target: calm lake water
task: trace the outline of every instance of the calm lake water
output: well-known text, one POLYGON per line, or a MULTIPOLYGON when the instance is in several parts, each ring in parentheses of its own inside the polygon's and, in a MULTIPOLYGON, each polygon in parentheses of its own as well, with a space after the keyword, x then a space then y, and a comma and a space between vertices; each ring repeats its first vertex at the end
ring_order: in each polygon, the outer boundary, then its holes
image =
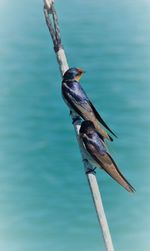
MULTIPOLYGON (((105 250, 91 198, 84 173, 77 144, 66 106, 63 102, 60 91, 61 81, 58 67, 53 50, 51 40, 45 22, 42 9, 42 1, 34 1, 24 0, 9 1, 0 0, 0 7, 0 166, 0 251, 68 251, 72 250, 85 251, 93 251, 105 250)), ((146 0, 129 1, 109 0, 81 1, 57 0, 56 7, 58 12, 63 42, 70 66, 77 66, 85 69, 86 73, 82 79, 83 86, 104 119, 119 136, 110 147, 111 152, 121 170, 137 191, 134 195, 130 195, 102 171, 97 170, 97 176, 116 251, 150 251, 150 245, 150 199, 150 169, 149 165, 150 159, 150 118, 149 114, 150 104, 150 2, 146 0)))

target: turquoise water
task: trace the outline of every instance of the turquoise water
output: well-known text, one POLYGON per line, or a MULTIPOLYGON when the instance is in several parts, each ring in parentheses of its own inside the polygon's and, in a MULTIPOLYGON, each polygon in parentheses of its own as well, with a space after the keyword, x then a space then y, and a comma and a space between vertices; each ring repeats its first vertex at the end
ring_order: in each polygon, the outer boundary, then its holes
MULTIPOLYGON (((7 251, 65 251, 76 250, 81 251, 104 250, 104 246, 81 162, 78 148, 66 106, 61 99, 60 88, 60 76, 48 31, 44 19, 42 11, 42 1, 17 0, 10 2, 2 0, 0 6, 0 128, 0 250, 7 251)), ((150 106, 150 21, 150 4, 149 0, 126 1, 112 0, 78 1, 62 1, 58 0, 56 6, 58 11, 63 41, 70 65, 81 67, 87 71, 82 80, 82 84, 102 116, 120 137, 109 147, 121 170, 137 190, 136 195, 130 195, 103 172, 98 170, 97 175, 114 244, 116 251, 150 251, 150 215, 150 188, 149 184, 150 140, 149 134, 150 122, 149 112, 150 106)))

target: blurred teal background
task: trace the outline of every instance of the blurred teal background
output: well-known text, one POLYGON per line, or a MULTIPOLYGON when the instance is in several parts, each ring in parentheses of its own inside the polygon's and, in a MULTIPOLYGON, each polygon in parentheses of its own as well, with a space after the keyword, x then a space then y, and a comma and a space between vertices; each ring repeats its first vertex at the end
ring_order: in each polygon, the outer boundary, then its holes
MULTIPOLYGON (((0 7, 0 250, 7 251, 68 251, 72 250, 85 251, 95 251, 104 250, 103 242, 88 187, 75 137, 68 113, 68 109, 63 102, 60 89, 61 83, 60 76, 48 30, 45 24, 42 1, 17 0, 13 1, 0 0, 0 7)), ((88 0, 64 1, 58 0, 56 3, 64 46, 71 66, 77 66, 85 69, 86 73, 82 79, 82 84, 105 121, 109 124, 119 137, 110 147, 111 153, 126 177, 137 190, 136 194, 131 195, 104 173, 98 170, 97 175, 116 251, 150 251, 150 245, 150 184, 149 180, 150 174, 149 164, 150 160, 150 139, 149 135, 150 125, 150 15, 150 4, 148 0, 127 1, 111 0, 88 0)))

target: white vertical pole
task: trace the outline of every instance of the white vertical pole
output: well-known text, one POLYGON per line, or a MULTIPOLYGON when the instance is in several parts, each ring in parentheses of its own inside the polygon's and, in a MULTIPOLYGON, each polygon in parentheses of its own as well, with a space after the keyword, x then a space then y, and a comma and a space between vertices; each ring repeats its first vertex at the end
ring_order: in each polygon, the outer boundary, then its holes
MULTIPOLYGON (((110 232, 105 213, 103 206, 101 195, 99 189, 97 182, 97 180, 94 172, 88 172, 86 171, 93 168, 89 162, 84 160, 86 160, 86 154, 80 141, 79 134, 80 125, 81 123, 80 118, 79 118, 73 123, 79 147, 81 154, 82 159, 84 166, 85 172, 87 176, 88 182, 91 192, 96 211, 98 219, 102 232, 105 245, 106 251, 114 251, 113 245, 110 232)), ((61 46, 58 51, 55 51, 58 63, 60 69, 61 75, 63 75, 65 71, 69 68, 66 56, 63 48, 61 46)), ((44 0, 44 12, 47 25, 48 25, 47 19, 49 14, 53 14, 52 4, 54 4, 54 0, 44 0)), ((76 115, 75 114, 71 114, 72 119, 73 121, 76 115)), ((50 33, 52 36, 51 32, 50 30, 50 33)))

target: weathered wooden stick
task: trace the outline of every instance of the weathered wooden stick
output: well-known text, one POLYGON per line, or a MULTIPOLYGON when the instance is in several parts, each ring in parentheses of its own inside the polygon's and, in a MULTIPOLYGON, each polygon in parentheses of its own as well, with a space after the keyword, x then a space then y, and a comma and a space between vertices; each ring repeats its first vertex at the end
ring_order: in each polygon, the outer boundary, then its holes
MULTIPOLYGON (((72 113, 69 115, 71 115, 74 127, 82 158, 86 175, 87 175, 88 182, 91 192, 97 215, 99 223, 101 227, 104 240, 106 249, 108 251, 114 251, 113 245, 108 225, 104 210, 100 193, 95 174, 92 170, 93 168, 92 166, 87 159, 87 157, 82 144, 79 137, 79 131, 81 123, 81 118, 76 114, 72 113), (90 173, 86 171, 91 170, 90 173)), ((54 6, 54 0, 44 0, 44 11, 45 19, 53 41, 54 47, 54 48, 62 77, 64 73, 68 68, 69 68, 63 47, 61 43, 60 33, 58 23, 56 12, 54 6)))

